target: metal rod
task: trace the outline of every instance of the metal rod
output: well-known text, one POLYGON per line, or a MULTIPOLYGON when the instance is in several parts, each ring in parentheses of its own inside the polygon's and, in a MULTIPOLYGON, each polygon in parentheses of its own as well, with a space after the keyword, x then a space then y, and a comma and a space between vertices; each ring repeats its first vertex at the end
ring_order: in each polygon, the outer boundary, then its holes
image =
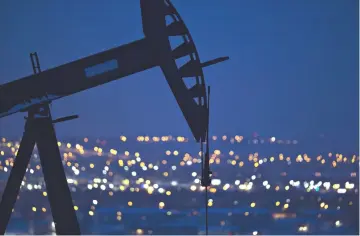
MULTIPOLYGON (((208 235, 208 187, 211 183, 210 176, 209 176, 211 172, 210 173, 210 168, 208 160, 207 162, 206 171, 207 177, 206 175, 207 181, 207 185, 205 191, 206 204, 205 208, 206 226, 206 235, 208 235)), ((207 109, 208 113, 207 119, 207 123, 206 142, 206 157, 204 158, 208 158, 210 157, 209 154, 209 118, 210 112, 209 114, 210 98, 210 86, 208 86, 208 101, 207 105, 208 105, 207 109)))
POLYGON ((206 228, 206 235, 208 235, 208 188, 206 185, 205 190, 205 197, 206 201, 205 210, 206 226, 205 224, 206 228))
POLYGON ((209 66, 225 61, 229 59, 229 57, 221 57, 211 60, 201 63, 201 67, 205 67, 209 66))
POLYGON ((74 119, 76 119, 80 116, 76 115, 71 115, 73 116, 62 117, 52 121, 53 124, 66 121, 74 119))

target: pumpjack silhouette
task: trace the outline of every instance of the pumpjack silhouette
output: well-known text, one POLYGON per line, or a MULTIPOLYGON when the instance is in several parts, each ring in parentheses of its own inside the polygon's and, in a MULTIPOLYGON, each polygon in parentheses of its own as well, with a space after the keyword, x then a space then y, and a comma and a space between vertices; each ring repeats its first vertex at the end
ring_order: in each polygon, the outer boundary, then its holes
POLYGON ((155 67, 159 65, 191 130, 196 141, 201 143, 201 151, 204 143, 206 144, 206 150, 202 155, 202 179, 201 183, 206 189, 211 183, 211 172, 209 166, 209 144, 208 140, 209 122, 209 102, 210 88, 206 86, 202 68, 230 59, 226 56, 205 62, 201 62, 193 40, 183 20, 169 0, 140 0, 144 38, 136 41, 47 70, 41 71, 38 57, 36 53, 30 53, 34 74, 0 86, 0 118, 19 112, 27 112, 25 128, 18 152, 0 203, 0 234, 4 234, 17 198, 35 143, 38 149, 54 222, 57 234, 68 235, 68 234, 77 235, 81 233, 67 182, 53 124, 77 118, 77 115, 64 117, 53 120, 49 105, 55 100, 67 96, 155 67), (172 49, 170 42, 170 37, 179 37, 183 42, 172 49), (179 68, 176 63, 176 59, 187 58, 188 62, 179 68), (191 77, 192 84, 189 88, 184 82, 184 78, 191 77), (169 25, 166 19, 172 19, 169 25))

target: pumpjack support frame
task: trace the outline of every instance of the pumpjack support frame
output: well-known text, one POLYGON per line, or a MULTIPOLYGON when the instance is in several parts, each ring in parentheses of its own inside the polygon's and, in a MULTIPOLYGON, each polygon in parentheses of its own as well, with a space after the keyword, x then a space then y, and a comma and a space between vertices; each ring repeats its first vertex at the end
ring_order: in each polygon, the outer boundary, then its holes
MULTIPOLYGON (((70 118, 63 118, 53 121, 50 110, 49 103, 44 103, 31 106, 28 110, 28 117, 25 117, 26 121, 23 135, 15 161, 6 185, 0 205, 0 234, 4 235, 20 190, 20 187, 25 175, 35 144, 38 150, 52 214, 55 225, 56 233, 60 235, 80 235, 80 229, 74 208, 61 157, 53 124, 59 122, 66 120, 70 118)), ((30 56, 34 73, 37 74, 41 73, 40 65, 37 53, 31 53, 30 56)), ((75 117, 71 115, 70 119, 75 117)))
POLYGON ((62 235, 80 235, 80 229, 75 212, 63 165, 51 116, 48 104, 42 104, 32 107, 29 111, 25 126, 25 130, 20 145, 19 150, 5 188, 0 206, 0 234, 4 234, 17 198, 21 185, 35 145, 36 144, 39 154, 47 192, 53 218, 57 234, 62 235))

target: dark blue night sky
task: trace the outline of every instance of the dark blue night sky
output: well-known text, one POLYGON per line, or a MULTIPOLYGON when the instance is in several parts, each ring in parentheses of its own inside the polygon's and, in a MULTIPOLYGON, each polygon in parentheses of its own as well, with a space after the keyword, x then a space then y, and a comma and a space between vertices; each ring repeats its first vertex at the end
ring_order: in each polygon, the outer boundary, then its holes
MULTIPOLYGON (((189 1, 172 0, 190 30, 198 49, 201 59, 205 61, 221 56, 230 56, 229 61, 205 69, 206 82, 212 86, 211 121, 211 132, 220 135, 228 133, 246 135, 256 132, 265 136, 271 135, 287 137, 322 134, 356 140, 359 128, 359 64, 358 57, 359 49, 358 0, 314 0, 291 1, 286 0, 258 1, 225 0, 189 1)), ((0 84, 32 74, 29 52, 38 52, 43 70, 57 66, 143 37, 139 1, 44 1, 0 1, 0 84)), ((192 136, 190 131, 159 67, 53 102, 53 117, 79 114, 81 119, 57 125, 57 135, 96 136, 117 136, 121 134, 134 135, 140 134, 159 135, 174 134, 192 136)), ((0 135, 22 135, 25 113, 20 113, 0 120, 0 135)))

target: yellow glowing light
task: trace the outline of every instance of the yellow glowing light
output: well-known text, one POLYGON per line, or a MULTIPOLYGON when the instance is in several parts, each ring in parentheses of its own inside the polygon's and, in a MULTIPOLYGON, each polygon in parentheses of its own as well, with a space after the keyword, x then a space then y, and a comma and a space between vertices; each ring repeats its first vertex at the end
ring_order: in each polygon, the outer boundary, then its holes
POLYGON ((210 188, 209 192, 210 191, 212 193, 216 193, 217 189, 216 191, 216 188, 210 188))
POLYGON ((78 210, 78 206, 74 206, 74 210, 77 211, 78 210))
POLYGON ((43 196, 47 197, 45 196, 47 196, 47 192, 43 192, 43 196))
POLYGON ((117 155, 117 150, 113 149, 111 149, 110 152, 112 155, 117 155))
POLYGON ((125 185, 129 185, 130 182, 129 179, 125 179, 121 182, 125 185))
POLYGON ((32 207, 32 211, 36 212, 36 207, 32 207))
POLYGON ((95 165, 92 163, 88 166, 90 166, 90 168, 94 168, 95 165))
POLYGON ((120 165, 122 167, 124 165, 123 160, 118 160, 119 167, 120 165))
POLYGON ((332 163, 333 168, 334 166, 335 168, 337 164, 334 160, 332 163))
POLYGON ((280 202, 278 201, 274 204, 277 206, 281 205, 280 204, 280 202))
POLYGON ((159 205, 160 210, 161 209, 165 207, 165 203, 164 202, 160 202, 159 205))
POLYGON ((129 207, 133 206, 133 202, 131 201, 129 201, 128 204, 128 206, 131 206, 129 207))
POLYGON ((249 205, 253 208, 257 205, 255 204, 257 203, 253 202, 249 205))
POLYGON ((289 206, 290 205, 286 203, 285 205, 284 203, 284 209, 287 209, 289 206))
POLYGON ((186 139, 184 137, 178 136, 177 139, 178 142, 182 142, 186 139))

